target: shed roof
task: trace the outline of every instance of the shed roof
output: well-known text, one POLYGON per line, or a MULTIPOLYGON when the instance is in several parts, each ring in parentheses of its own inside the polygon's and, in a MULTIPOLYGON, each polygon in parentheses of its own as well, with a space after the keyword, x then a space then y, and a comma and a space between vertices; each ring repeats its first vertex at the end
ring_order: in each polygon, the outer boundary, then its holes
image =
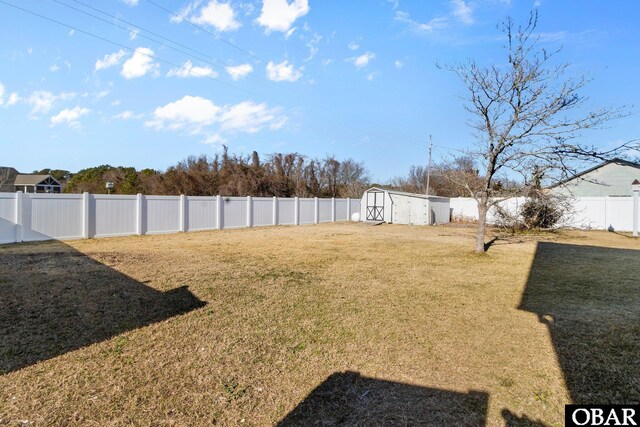
POLYGON ((14 185, 18 186, 25 185, 30 186, 34 186, 40 184, 48 178, 54 181, 57 185, 61 184, 50 175, 28 174, 18 174, 15 179, 14 185))
POLYGON ((438 196, 432 195, 428 195, 416 193, 405 192, 397 190, 380 187, 372 187, 365 191, 378 190, 387 192, 390 194, 394 194, 420 198, 429 199, 450 199, 447 197, 438 196))

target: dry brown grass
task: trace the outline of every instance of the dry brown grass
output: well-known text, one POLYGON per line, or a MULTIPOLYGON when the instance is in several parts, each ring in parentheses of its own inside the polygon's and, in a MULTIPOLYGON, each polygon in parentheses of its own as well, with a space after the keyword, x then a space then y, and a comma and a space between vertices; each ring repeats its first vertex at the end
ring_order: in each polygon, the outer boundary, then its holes
POLYGON ((640 400, 638 353, 640 349, 639 242, 606 232, 570 232, 497 241, 485 256, 474 255, 472 229, 449 227, 372 226, 339 223, 316 226, 263 228, 170 235, 0 246, 0 381, 0 425, 273 425, 330 424, 357 425, 485 424, 490 425, 562 425, 564 404, 594 398, 616 401, 640 400), (580 372, 604 372, 593 383, 580 372), (536 250, 538 239, 553 240, 536 250))

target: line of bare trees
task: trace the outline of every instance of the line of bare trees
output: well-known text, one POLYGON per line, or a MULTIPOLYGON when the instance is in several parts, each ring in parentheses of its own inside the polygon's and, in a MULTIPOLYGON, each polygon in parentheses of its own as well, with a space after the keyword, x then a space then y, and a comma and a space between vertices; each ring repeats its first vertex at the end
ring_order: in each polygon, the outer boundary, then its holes
POLYGON ((74 193, 86 191, 94 193, 106 193, 105 184, 108 180, 114 183, 114 192, 122 194, 203 195, 251 196, 306 197, 360 197, 368 185, 369 179, 364 165, 352 159, 339 160, 332 156, 327 156, 321 159, 310 159, 298 153, 273 153, 262 160, 255 151, 249 156, 230 154, 226 148, 223 152, 212 157, 204 156, 191 156, 162 172, 146 169, 137 172, 134 168, 103 166, 81 170, 68 181, 64 191, 74 193))

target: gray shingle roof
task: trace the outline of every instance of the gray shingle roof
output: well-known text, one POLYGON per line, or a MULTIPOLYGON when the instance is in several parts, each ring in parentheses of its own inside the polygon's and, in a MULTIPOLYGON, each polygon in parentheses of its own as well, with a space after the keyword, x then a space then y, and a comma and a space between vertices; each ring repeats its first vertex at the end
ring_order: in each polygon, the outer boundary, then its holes
POLYGON ((23 186, 25 185, 30 186, 34 186, 39 184, 48 178, 50 178, 57 182, 56 180, 49 175, 24 174, 18 174, 15 179, 14 185, 19 186, 23 186))

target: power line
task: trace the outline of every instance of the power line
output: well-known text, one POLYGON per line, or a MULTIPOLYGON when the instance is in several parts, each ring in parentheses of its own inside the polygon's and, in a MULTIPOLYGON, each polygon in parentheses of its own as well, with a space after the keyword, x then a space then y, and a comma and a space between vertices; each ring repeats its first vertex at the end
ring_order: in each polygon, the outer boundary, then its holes
POLYGON ((147 0, 147 2, 168 13, 172 16, 188 23, 194 27, 210 35, 215 39, 222 42, 235 49, 263 62, 264 60, 252 53, 210 31, 204 27, 197 24, 193 22, 185 17, 178 15, 163 6, 152 0, 147 0))
MULTIPOLYGON (((24 8, 2 0, 0 0, 0 3, 13 8, 78 32, 125 49, 132 52, 137 52, 143 55, 174 67, 182 68, 184 67, 164 59, 152 54, 148 54, 107 38, 65 23, 58 20, 24 8)), ((342 127, 364 133, 367 133, 381 139, 401 145, 410 148, 422 151, 424 148, 422 145, 413 143, 410 141, 403 141, 394 136, 388 137, 365 130, 336 120, 328 119, 342 127)), ((220 80, 206 74, 195 72, 200 75, 216 82, 252 95, 259 96, 254 92, 250 91, 220 80)), ((183 52, 187 56, 194 56, 183 52)), ((59 3, 64 4, 56 0, 53 0, 59 3)), ((103 21, 102 18, 95 17, 103 21)), ((139 28, 136 24, 134 26, 139 28)))
MULTIPOLYGON (((154 32, 144 28, 136 24, 113 15, 78 0, 71 0, 112 18, 120 21, 140 30, 144 31, 169 42, 177 45, 210 58, 219 63, 224 63, 197 50, 154 32)), ((99 17, 95 15, 67 4, 59 0, 51 0, 54 2, 91 17, 100 21, 116 27, 130 33, 130 29, 99 17)), ((166 44, 143 34, 138 34, 142 37, 152 41, 161 45, 179 52, 185 55, 199 60, 219 68, 223 68, 221 66, 210 62, 197 56, 188 53, 182 50, 166 44)), ((277 89, 284 93, 298 97, 296 93, 284 89, 278 86, 274 85, 262 78, 257 78, 267 84, 270 88, 277 89)), ((379 133, 384 132, 391 136, 387 140, 396 140, 396 136, 388 131, 382 131, 378 130, 379 133)), ((415 144, 411 144, 413 148, 419 149, 423 149, 422 145, 415 144)), ((323 108, 320 104, 315 103, 317 108, 323 108)), ((407 139, 406 135, 403 139, 407 139)))
MULTIPOLYGON (((124 22, 126 24, 173 44, 210 59, 211 61, 187 52, 152 38, 142 33, 138 33, 139 36, 181 53, 188 57, 192 57, 219 69, 225 73, 227 64, 220 60, 205 53, 145 28, 78 0, 72 0, 72 1, 118 21, 124 22)), ((128 32, 132 31, 128 28, 120 25, 58 0, 50 0, 66 7, 128 32)), ((257 76, 249 76, 249 78, 256 79, 261 81, 274 89, 282 89, 266 80, 257 76)))
MULTIPOLYGON (((188 23, 194 27, 212 36, 216 40, 220 41, 250 56, 263 62, 266 62, 266 60, 259 57, 236 44, 229 41, 210 31, 204 27, 193 22, 185 17, 178 15, 170 10, 164 7, 153 0, 147 0, 147 2, 166 12, 172 16, 180 20, 188 23)), ((417 138, 411 137, 405 134, 397 133, 405 138, 413 139, 415 143, 421 141, 417 138)), ((414 147, 418 147, 420 149, 424 148, 420 145, 414 145, 414 147)), ((321 106, 320 104, 316 104, 316 106, 321 106)))
MULTIPOLYGON (((38 17, 92 37, 114 45, 135 53, 135 52, 164 63, 174 67, 183 68, 182 66, 161 58, 155 55, 146 53, 114 41, 101 36, 46 16, 38 13, 7 2, 3 0, 0 0, 0 3, 14 8, 38 17)), ((209 75, 202 73, 195 73, 198 74, 202 77, 204 77, 216 82, 236 89, 252 95, 258 95, 253 92, 214 78, 209 75)))

